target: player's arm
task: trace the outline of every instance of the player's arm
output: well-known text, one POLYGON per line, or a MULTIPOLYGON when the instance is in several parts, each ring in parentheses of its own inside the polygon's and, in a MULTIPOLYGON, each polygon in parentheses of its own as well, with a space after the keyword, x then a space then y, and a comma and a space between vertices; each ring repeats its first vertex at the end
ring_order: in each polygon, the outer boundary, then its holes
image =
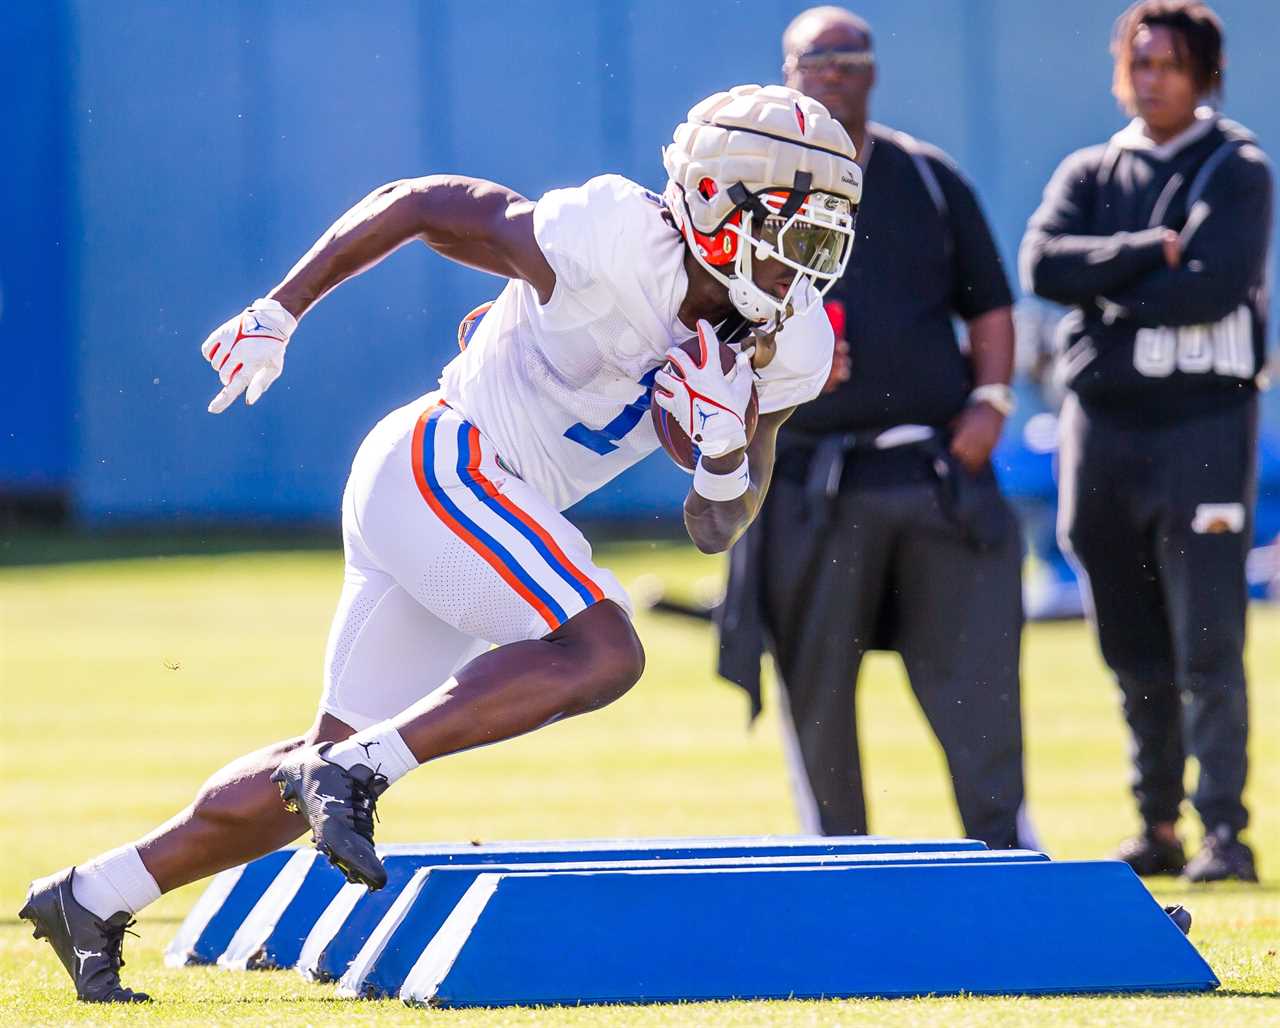
POLYGON ((408 242, 419 240, 456 262, 508 278, 529 281, 543 303, 550 300, 557 278, 537 243, 533 228, 534 203, 504 186, 480 179, 442 175, 390 182, 371 193, 335 222, 267 296, 215 330, 202 345, 202 353, 219 375, 223 388, 208 406, 211 413, 220 413, 242 393, 252 405, 282 372, 286 346, 300 318, 332 289, 376 264, 408 242))
POLYGON ((1165 265, 1120 289, 1106 293, 1104 299, 1135 325, 1151 327, 1206 324, 1219 321, 1248 301, 1255 284, 1264 279, 1269 245, 1272 203, 1272 185, 1269 163, 1256 147, 1244 147, 1234 159, 1218 169, 1174 241, 1173 252, 1165 265))
POLYGON ((707 498, 691 488, 684 505, 684 520, 688 534, 699 550, 705 553, 715 553, 727 551, 754 519, 763 504, 772 476, 778 430, 796 408, 792 407, 760 416, 753 437, 746 448, 717 458, 702 457, 700 461, 707 471, 717 475, 729 475, 741 467, 744 454, 750 479, 746 492, 732 500, 718 501, 707 498))
POLYGON ((711 323, 700 319, 695 326, 700 347, 696 356, 679 346, 669 349, 666 363, 655 375, 651 402, 664 409, 699 451, 692 488, 685 501, 685 524, 690 537, 703 553, 724 552, 751 521, 767 488, 773 465, 774 436, 790 410, 759 417, 753 437, 748 438, 746 423, 754 387, 753 346, 738 352, 730 369, 723 366, 722 346, 711 323))
POLYGON ((1045 190, 1042 203, 1030 219, 1019 252, 1019 266, 1024 289, 1057 303, 1072 306, 1089 303, 1106 291, 1120 288, 1166 262, 1167 230, 1160 226, 1135 232, 1122 232, 1104 236, 1090 234, 1098 155, 1088 152, 1068 157, 1057 170, 1045 190))
POLYGON ((970 402, 952 422, 950 449, 969 471, 976 473, 986 465, 999 440, 1007 415, 1012 413, 1012 404, 1005 398, 1013 370, 1015 339, 1011 308, 1004 306, 987 311, 968 320, 969 357, 975 390, 970 402), (990 387, 994 389, 994 395, 985 395, 990 387))
POLYGON ((544 304, 549 300, 555 285, 555 274, 535 240, 533 228, 534 202, 503 186, 485 180, 449 175, 437 175, 388 183, 371 193, 333 224, 269 295, 298 320, 332 288, 372 267, 407 242, 420 240, 450 260, 497 275, 529 281, 544 304))

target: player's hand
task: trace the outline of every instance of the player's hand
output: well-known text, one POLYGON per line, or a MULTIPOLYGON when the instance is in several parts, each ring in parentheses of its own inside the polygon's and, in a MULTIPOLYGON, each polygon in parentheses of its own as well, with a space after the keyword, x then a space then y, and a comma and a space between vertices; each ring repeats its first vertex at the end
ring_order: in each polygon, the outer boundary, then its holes
POLYGON ((1003 430, 1004 416, 987 403, 975 403, 965 408, 952 424, 951 453, 972 473, 977 473, 987 464, 1003 430))
POLYGON ((207 406, 210 413, 221 413, 244 392, 247 405, 253 405, 282 372, 287 343, 297 324, 296 319, 276 300, 258 299, 240 315, 229 320, 213 332, 202 345, 201 353, 219 375, 223 388, 207 406))
POLYGON ((701 359, 696 362, 677 346, 667 352, 667 363, 655 376, 653 402, 670 413, 703 455, 715 458, 746 447, 745 414, 750 401, 753 379, 751 361, 752 351, 748 348, 737 355, 734 365, 727 374, 723 371, 720 356, 720 343, 712 326, 705 319, 697 322, 698 337, 701 344, 701 359))

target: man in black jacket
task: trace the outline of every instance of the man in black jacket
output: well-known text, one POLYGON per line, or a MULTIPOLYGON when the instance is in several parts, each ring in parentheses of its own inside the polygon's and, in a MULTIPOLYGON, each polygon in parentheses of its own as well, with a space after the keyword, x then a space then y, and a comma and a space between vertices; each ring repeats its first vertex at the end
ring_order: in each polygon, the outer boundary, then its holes
POLYGON ((1257 879, 1252 852, 1238 837, 1248 821, 1242 798, 1246 775, 1247 709, 1243 658, 1246 599, 1245 567, 1256 488, 1257 389, 1264 362, 1265 269, 1271 213, 1271 178, 1266 158, 1248 131, 1200 104, 1222 90, 1222 28, 1214 12, 1196 0, 1140 0, 1117 21, 1114 93, 1135 119, 1107 143, 1071 154, 1058 168, 1029 224, 1020 255, 1025 284, 1043 297, 1075 308, 1062 327, 1060 372, 1070 391, 1061 422, 1059 532, 1087 575, 1103 657, 1118 679, 1134 744, 1134 790, 1145 829, 1118 853, 1141 874, 1184 872, 1190 880, 1257 879), (1193 801, 1205 828, 1205 846, 1188 865, 1175 829, 1183 796, 1184 742, 1201 767, 1193 801))
POLYGON ((870 28, 842 8, 819 7, 799 14, 783 36, 787 84, 821 101, 853 136, 867 183, 849 268, 827 297, 839 345, 826 395, 798 409, 780 435, 773 481, 758 525, 735 547, 721 626, 721 673, 749 689, 758 710, 761 640, 767 638, 781 677, 795 784, 805 828, 834 835, 868 832, 853 694, 863 653, 874 648, 900 652, 915 694, 945 753, 964 830, 995 848, 1035 843, 1018 819, 1024 794, 1018 663, 1021 637, 1020 539, 1011 513, 999 491, 988 459, 1013 404, 1008 384, 1013 354, 1011 299, 1004 269, 973 189, 942 151, 868 119, 868 101, 876 70, 870 28), (967 324, 968 352, 958 346, 953 316, 967 324))

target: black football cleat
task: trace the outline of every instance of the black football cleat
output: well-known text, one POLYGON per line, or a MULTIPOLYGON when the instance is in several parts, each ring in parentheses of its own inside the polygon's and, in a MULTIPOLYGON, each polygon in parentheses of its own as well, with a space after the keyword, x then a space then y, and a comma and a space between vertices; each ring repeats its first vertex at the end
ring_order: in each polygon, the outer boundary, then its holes
POLYGON ((331 743, 299 749, 285 757, 271 777, 279 787, 286 809, 302 815, 311 827, 313 842, 345 876, 349 882, 363 884, 371 890, 381 889, 386 883, 387 875, 372 842, 377 797, 389 787, 386 777, 363 765, 356 765, 350 771, 323 758, 331 743))
POLYGON ((19 917, 33 924, 35 938, 47 940, 72 979, 78 999, 85 1002, 116 1003, 147 1002, 151 997, 122 986, 119 973, 124 964, 122 950, 124 934, 133 923, 130 914, 122 911, 105 920, 98 918, 75 900, 72 888, 74 867, 32 883, 19 917))
POLYGON ((1239 840, 1237 834, 1227 826, 1221 826, 1206 835, 1201 849, 1186 866, 1183 876, 1188 882, 1203 883, 1229 880, 1256 883, 1258 878, 1254 856, 1250 847, 1239 840))
POLYGON ((1148 828, 1141 834, 1122 843, 1117 849, 1115 858, 1126 863, 1141 877, 1165 874, 1180 874, 1186 865, 1185 853, 1180 841, 1169 842, 1157 836, 1148 828))

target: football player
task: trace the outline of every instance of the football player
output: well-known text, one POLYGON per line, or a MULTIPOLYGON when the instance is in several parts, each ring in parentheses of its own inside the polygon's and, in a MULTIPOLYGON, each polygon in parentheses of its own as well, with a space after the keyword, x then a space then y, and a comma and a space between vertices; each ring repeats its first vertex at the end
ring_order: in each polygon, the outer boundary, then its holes
POLYGON ((652 397, 698 445, 701 454, 683 510, 688 533, 702 551, 723 552, 751 520, 768 486, 776 431, 795 406, 816 396, 827 378, 835 342, 819 298, 845 269, 862 180, 850 137, 819 103, 791 89, 751 85, 716 94, 694 107, 663 154, 669 181, 662 197, 613 174, 530 201, 495 182, 435 175, 385 184, 343 215, 270 293, 211 333, 201 349, 223 384, 208 410, 221 414, 241 395, 252 406, 279 375, 297 322, 329 291, 416 239, 452 260, 510 279, 432 391, 382 419, 358 449, 343 499, 345 581, 329 638, 320 713, 308 733, 247 755, 212 775, 189 807, 146 837, 34 883, 21 914, 52 944, 83 1000, 130 1002, 147 997, 120 984, 122 935, 136 912, 160 894, 276 849, 310 828, 317 847, 352 881, 379 889, 387 877, 373 846, 374 804, 386 788, 424 761, 514 736, 614 701, 638 680, 645 662, 624 591, 560 512, 654 450, 659 445, 647 411, 652 397), (699 367, 675 347, 696 332, 712 355, 722 339, 738 346, 739 357, 727 374, 715 358, 699 367), (754 383, 759 398, 760 424, 748 441, 743 420, 754 383))

